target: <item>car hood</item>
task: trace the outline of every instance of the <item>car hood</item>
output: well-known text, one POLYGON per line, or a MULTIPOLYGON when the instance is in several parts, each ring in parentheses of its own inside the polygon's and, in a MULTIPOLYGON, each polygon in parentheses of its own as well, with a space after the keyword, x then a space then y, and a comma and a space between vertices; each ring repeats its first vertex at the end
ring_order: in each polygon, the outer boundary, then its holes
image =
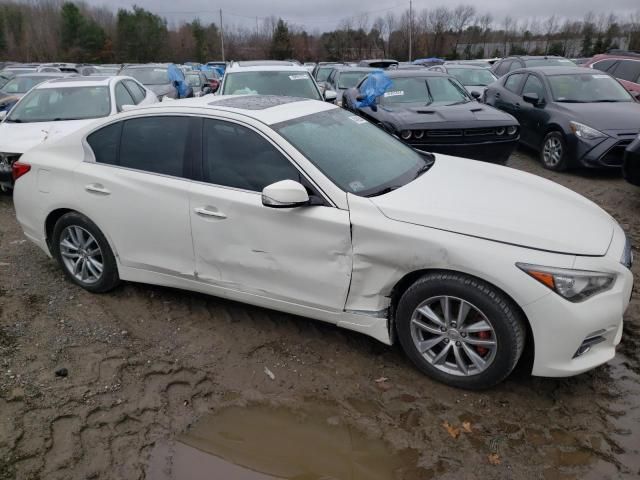
POLYGON ((482 121, 493 124, 506 125, 518 125, 517 119, 506 113, 487 105, 473 101, 465 104, 444 106, 426 106, 422 104, 382 105, 378 107, 379 116, 386 117, 395 124, 410 128, 433 124, 446 123, 446 128, 455 128, 459 126, 467 126, 471 123, 478 127, 477 122, 482 121))
POLYGON ((606 254, 614 231, 614 220, 598 206, 580 195, 551 181, 509 168, 460 158, 436 154, 436 161, 432 168, 414 181, 394 191, 371 199, 386 217, 395 220, 534 249, 566 254, 600 256, 606 254))
POLYGON ((587 125, 601 131, 624 131, 630 133, 637 133, 640 129, 640 103, 634 102, 619 102, 615 103, 557 103, 557 105, 571 116, 574 116, 573 120, 587 125))
POLYGON ((50 122, 18 123, 4 122, 0 124, 0 152, 13 153, 17 153, 21 154, 47 140, 64 136, 74 131, 95 121, 95 119, 89 119, 87 120, 81 120, 50 122))

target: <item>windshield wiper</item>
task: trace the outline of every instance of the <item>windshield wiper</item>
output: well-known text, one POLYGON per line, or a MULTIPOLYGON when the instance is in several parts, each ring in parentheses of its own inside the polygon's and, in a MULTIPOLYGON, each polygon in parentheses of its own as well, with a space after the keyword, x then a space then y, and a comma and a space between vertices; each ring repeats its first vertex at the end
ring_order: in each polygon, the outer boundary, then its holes
POLYGON ((429 99, 427 103, 426 102, 426 106, 431 105, 434 101, 433 96, 432 94, 427 80, 425 80, 425 83, 429 99))
POLYGON ((383 195, 387 193, 389 193, 401 187, 399 186, 389 186, 375 192, 365 196, 368 197, 373 197, 383 195))
POLYGON ((600 99, 598 100, 594 100, 594 103, 614 103, 621 102, 624 100, 608 99, 600 99))
POLYGON ((462 104, 469 103, 469 101, 467 100, 462 100, 460 101, 445 105, 446 106, 450 106, 462 104))
POLYGON ((427 163, 418 169, 414 178, 415 179, 416 179, 426 172, 432 167, 435 162, 431 161, 433 162, 427 163))
POLYGON ((572 99, 564 99, 562 100, 557 100, 557 102, 566 103, 586 103, 585 101, 572 99))
POLYGON ((7 123, 22 123, 22 120, 18 119, 12 119, 8 118, 4 121, 7 123))

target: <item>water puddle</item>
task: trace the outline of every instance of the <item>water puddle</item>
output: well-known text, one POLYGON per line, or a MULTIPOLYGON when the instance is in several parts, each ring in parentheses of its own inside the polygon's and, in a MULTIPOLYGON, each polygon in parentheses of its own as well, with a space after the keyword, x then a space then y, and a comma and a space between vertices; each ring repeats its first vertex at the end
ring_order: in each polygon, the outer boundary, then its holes
POLYGON ((173 442, 156 445, 146 476, 153 480, 230 480, 260 480, 283 479, 308 480, 411 480, 425 477, 425 471, 416 467, 418 452, 411 450, 395 451, 383 441, 373 439, 347 425, 330 411, 320 408, 307 411, 293 411, 261 405, 247 407, 231 407, 204 417, 173 442))

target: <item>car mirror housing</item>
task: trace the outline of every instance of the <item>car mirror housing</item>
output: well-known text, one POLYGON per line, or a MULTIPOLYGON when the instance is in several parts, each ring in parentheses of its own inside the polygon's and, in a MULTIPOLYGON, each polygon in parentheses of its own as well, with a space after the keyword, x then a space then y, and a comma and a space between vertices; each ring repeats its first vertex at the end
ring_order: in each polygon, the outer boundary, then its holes
POLYGON ((337 92, 333 90, 327 90, 329 89, 325 90, 323 95, 325 100, 325 101, 330 102, 335 101, 337 97, 337 92))
POLYGON ((136 108, 136 105, 127 104, 120 106, 120 111, 122 112, 126 112, 132 110, 136 108))
POLYGON ((294 208, 303 206, 309 204, 310 200, 308 193, 304 186, 297 182, 292 180, 283 180, 264 187, 262 194, 262 203, 265 207, 276 208, 294 208))
POLYGON ((474 99, 478 100, 482 95, 481 93, 475 90, 473 91, 471 91, 471 95, 474 99))
POLYGON ((536 106, 542 103, 540 98, 537 93, 523 93, 523 98, 525 102, 530 103, 536 106))

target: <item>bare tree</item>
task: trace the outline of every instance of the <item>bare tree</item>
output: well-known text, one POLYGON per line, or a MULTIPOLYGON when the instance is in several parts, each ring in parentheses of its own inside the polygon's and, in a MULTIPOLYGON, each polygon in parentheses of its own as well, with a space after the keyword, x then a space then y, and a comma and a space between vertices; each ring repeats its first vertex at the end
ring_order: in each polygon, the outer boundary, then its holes
POLYGON ((445 32, 451 28, 452 15, 451 11, 445 7, 438 7, 428 12, 428 24, 431 30, 433 37, 433 55, 441 55, 443 47, 442 46, 445 32))
POLYGON ((451 26, 456 35, 455 40, 454 52, 457 54, 458 45, 460 41, 464 29, 469 25, 476 13, 475 6, 461 4, 456 7, 451 14, 451 26))

